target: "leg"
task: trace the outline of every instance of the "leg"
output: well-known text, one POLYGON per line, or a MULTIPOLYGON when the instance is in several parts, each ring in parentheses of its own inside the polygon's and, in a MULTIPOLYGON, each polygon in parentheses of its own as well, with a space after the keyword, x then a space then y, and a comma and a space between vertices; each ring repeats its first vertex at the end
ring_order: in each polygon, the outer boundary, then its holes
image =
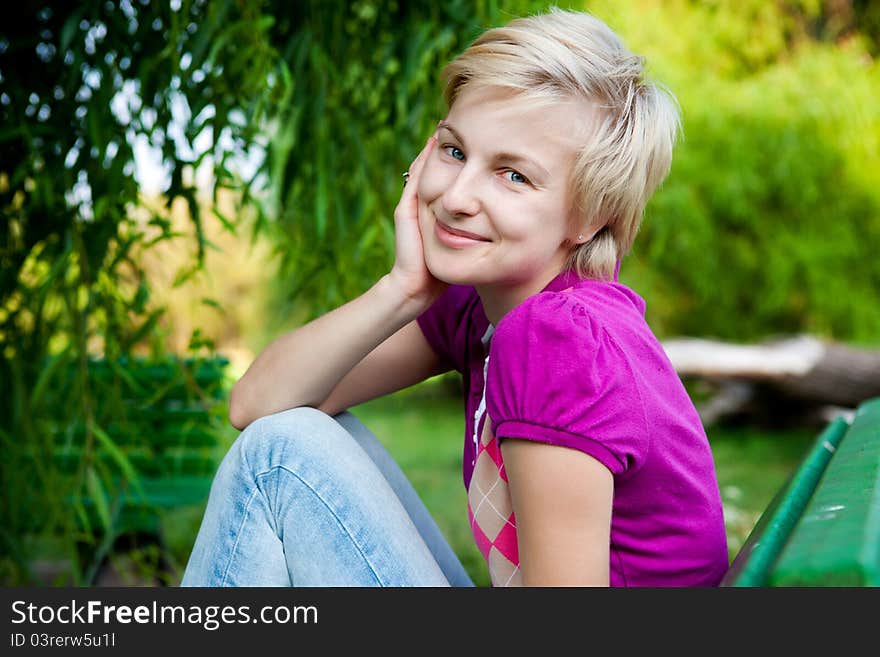
POLYGON ((373 433, 352 413, 345 411, 334 418, 358 443, 376 465, 395 493, 409 515, 451 586, 460 587, 473 586, 473 583, 457 556, 450 546, 428 510, 397 463, 373 433))
POLYGON ((375 586, 445 586, 449 583, 401 502, 372 460, 341 425, 325 414, 310 408, 297 408, 257 420, 240 435, 221 464, 212 487, 204 519, 182 582, 183 586, 375 586))

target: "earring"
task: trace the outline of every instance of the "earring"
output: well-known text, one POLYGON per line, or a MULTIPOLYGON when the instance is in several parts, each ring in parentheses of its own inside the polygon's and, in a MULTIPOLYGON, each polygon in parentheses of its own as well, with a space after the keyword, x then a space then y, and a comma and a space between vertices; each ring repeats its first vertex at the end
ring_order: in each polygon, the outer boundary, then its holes
POLYGON ((579 242, 583 241, 584 240, 584 236, 581 234, 579 234, 577 240, 579 242))

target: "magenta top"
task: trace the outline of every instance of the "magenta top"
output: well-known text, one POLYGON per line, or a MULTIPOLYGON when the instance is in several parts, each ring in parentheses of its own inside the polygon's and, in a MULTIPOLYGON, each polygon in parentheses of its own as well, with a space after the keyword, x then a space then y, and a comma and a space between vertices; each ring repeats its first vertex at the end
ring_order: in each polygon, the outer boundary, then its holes
MULTIPOLYGON (((463 479, 470 498, 475 464, 483 452, 491 455, 502 479, 506 482, 499 451, 487 443, 505 438, 521 438, 569 447, 585 452, 607 466, 614 478, 610 555, 610 582, 612 586, 713 586, 719 583, 729 564, 722 506, 710 447, 697 412, 661 345, 644 320, 645 303, 636 293, 620 283, 581 279, 568 270, 506 314, 495 328, 490 325, 474 287, 450 286, 418 320, 423 333, 446 367, 463 374, 465 410, 463 479), (492 431, 483 432, 487 412, 492 431), (479 436, 487 435, 486 444, 481 445, 479 436)), ((491 541, 475 527, 475 537, 492 570, 494 557, 491 541)), ((500 546, 506 566, 518 569, 514 526, 511 548, 500 546)), ((513 580, 508 568, 503 581, 513 580)))

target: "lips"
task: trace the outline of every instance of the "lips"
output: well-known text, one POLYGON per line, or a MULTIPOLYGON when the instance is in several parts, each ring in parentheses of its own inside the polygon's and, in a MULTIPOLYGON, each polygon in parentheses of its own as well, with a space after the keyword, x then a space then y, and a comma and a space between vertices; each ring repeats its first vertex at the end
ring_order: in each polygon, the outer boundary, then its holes
POLYGON ((441 221, 437 220, 438 227, 442 230, 457 236, 479 241, 487 242, 491 239, 469 232, 454 228, 446 224, 441 221))

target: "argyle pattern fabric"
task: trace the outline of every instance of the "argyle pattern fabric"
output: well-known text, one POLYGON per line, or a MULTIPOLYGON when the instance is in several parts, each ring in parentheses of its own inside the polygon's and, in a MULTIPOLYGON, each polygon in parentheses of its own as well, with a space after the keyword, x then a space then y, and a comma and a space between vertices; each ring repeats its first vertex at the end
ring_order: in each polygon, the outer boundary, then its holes
POLYGON ((469 521, 476 544, 486 560, 492 585, 496 587, 516 586, 521 585, 515 516, 513 510, 500 446, 492 430, 491 421, 485 410, 485 382, 482 400, 474 426, 474 439, 476 443, 476 455, 472 477, 467 492, 469 521), (482 431, 478 432, 482 419, 483 423, 482 431))

